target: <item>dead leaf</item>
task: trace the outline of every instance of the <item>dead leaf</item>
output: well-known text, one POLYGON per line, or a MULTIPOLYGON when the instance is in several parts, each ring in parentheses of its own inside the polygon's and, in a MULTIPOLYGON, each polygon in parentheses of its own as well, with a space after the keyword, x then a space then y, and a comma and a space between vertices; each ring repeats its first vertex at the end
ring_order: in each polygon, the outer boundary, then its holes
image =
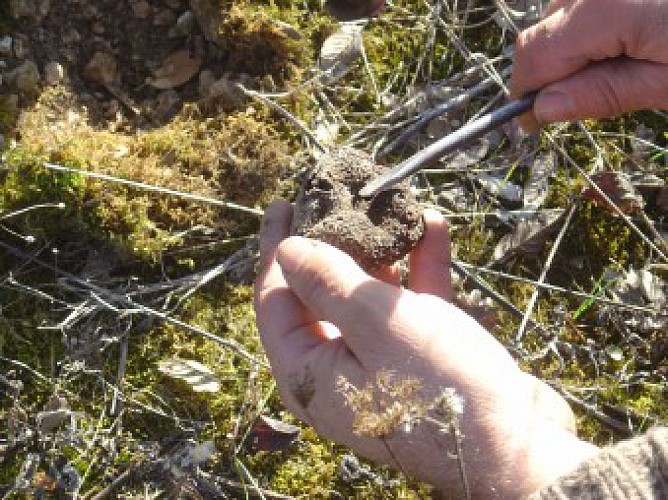
POLYGON ((472 176, 475 181, 480 185, 483 190, 506 201, 513 203, 519 203, 522 199, 522 188, 507 180, 501 177, 493 176, 486 173, 479 173, 472 176))
POLYGON ((534 211, 540 208, 543 204, 548 194, 550 177, 555 173, 557 162, 556 154, 552 152, 547 153, 536 157, 530 170, 529 178, 524 188, 523 198, 524 202, 524 206, 526 210, 534 211))
MULTIPOLYGON (((644 203, 642 196, 638 193, 627 175, 621 172, 604 171, 596 174, 591 177, 592 180, 611 201, 625 214, 630 214, 637 213, 643 209, 644 203)), ((597 190, 590 186, 583 191, 582 195, 584 199, 590 200, 599 206, 612 212, 616 212, 612 206, 601 196, 597 190)))
POLYGON ((195 392, 217 392, 220 388, 220 382, 218 378, 210 368, 194 360, 173 358, 171 359, 163 360, 159 362, 158 367, 159 371, 167 375, 184 381, 190 385, 195 392))
POLYGON ((201 55, 197 55, 188 50, 181 50, 171 54, 164 59, 161 67, 154 71, 154 77, 147 80, 148 84, 158 89, 164 90, 174 88, 183 85, 194 77, 199 71, 201 67, 203 59, 201 55))
POLYGON ((498 265, 506 261, 513 256, 520 252, 529 253, 535 253, 537 248, 541 247, 547 239, 559 226, 559 222, 566 212, 565 208, 564 209, 541 213, 529 218, 524 218, 519 221, 514 231, 502 237, 494 251, 494 261, 493 265, 498 265))
POLYGON ((617 276, 619 280, 615 286, 610 289, 610 292, 615 299, 628 304, 643 305, 649 303, 660 308, 665 307, 668 291, 667 284, 662 279, 645 269, 638 270, 631 268, 627 271, 617 276))
POLYGON ((323 80, 324 83, 331 84, 343 77, 349 71, 352 64, 361 54, 363 41, 362 34, 363 26, 358 24, 350 23, 342 23, 338 31, 329 36, 324 42, 321 48, 319 62, 319 69, 324 73, 330 73, 323 80))
POLYGON ((293 425, 267 416, 262 415, 256 419, 248 436, 246 442, 253 451, 281 451, 287 449, 298 436, 300 431, 299 427, 293 425))
POLYGON ((72 412, 68 409, 58 409, 58 410, 38 412, 36 418, 37 424, 40 432, 47 433, 55 430, 67 421, 69 421, 72 412))

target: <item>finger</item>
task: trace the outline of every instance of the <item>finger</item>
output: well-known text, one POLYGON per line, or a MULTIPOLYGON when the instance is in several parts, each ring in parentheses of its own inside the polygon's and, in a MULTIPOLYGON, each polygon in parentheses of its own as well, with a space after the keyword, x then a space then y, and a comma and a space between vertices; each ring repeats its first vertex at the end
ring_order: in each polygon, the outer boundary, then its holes
POLYGON ((256 284, 259 288, 278 286, 286 286, 279 266, 275 264, 275 255, 276 249, 281 241, 289 236, 290 227, 292 219, 293 209, 291 204, 285 201, 276 201, 269 205, 265 211, 260 234, 260 266, 259 275, 256 284))
POLYGON ((623 58, 593 63, 583 70, 547 87, 537 96, 533 110, 534 116, 539 123, 544 123, 575 120, 585 118, 602 118, 615 116, 625 112, 644 109, 657 108, 668 109, 668 88, 665 84, 668 79, 668 65, 623 58))
POLYGON ((383 266, 371 273, 373 277, 379 280, 397 287, 400 286, 401 278, 401 273, 400 268, 398 263, 387 266, 383 266))
POLYGON ((261 268, 255 284, 254 304, 256 313, 256 319, 262 342, 274 370, 285 370, 285 360, 296 359, 305 352, 322 342, 328 336, 321 326, 289 288, 284 278, 282 271, 275 258, 277 246, 288 236, 292 215, 292 206, 286 202, 277 202, 270 205, 265 212, 260 238, 261 268))
POLYGON ((577 0, 553 0, 549 2, 547 7, 543 10, 542 15, 542 19, 546 18, 550 16, 560 9, 569 7, 573 5, 577 0))
POLYGON ((440 213, 434 210, 425 210, 423 216, 426 227, 425 234, 409 257, 409 267, 408 288, 415 292, 432 294, 449 301, 452 299, 452 290, 450 276, 450 240, 448 226, 445 220, 440 213))
POLYGON ((350 256, 328 244, 299 237, 290 237, 279 245, 277 258, 287 282, 300 301, 311 311, 314 317, 335 325, 354 354, 361 360, 379 359, 378 352, 383 351, 391 339, 387 338, 388 324, 393 321, 395 307, 403 292, 399 288, 373 278, 363 271, 350 256), (381 337, 383 342, 374 342, 381 337))
POLYGON ((515 54, 511 85, 513 96, 519 96, 565 78, 583 68, 590 62, 619 56, 636 46, 634 38, 639 30, 633 29, 638 16, 630 6, 631 2, 620 2, 614 9, 607 6, 600 0, 575 2, 567 6, 562 5, 542 21, 520 33, 515 45, 515 54), (614 29, 591 29, 595 26, 614 26, 614 29))

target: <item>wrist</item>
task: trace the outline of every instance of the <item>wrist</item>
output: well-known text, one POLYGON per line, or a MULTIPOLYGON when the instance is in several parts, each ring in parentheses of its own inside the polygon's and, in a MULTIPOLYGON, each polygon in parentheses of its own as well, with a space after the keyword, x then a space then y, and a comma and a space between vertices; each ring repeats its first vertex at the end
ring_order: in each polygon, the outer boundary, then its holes
POLYGON ((539 490, 576 469, 579 465, 595 456, 600 452, 599 448, 592 444, 582 440, 569 431, 552 424, 547 424, 535 430, 530 447, 527 451, 526 460, 528 472, 526 480, 526 487, 519 497, 523 498, 539 490))

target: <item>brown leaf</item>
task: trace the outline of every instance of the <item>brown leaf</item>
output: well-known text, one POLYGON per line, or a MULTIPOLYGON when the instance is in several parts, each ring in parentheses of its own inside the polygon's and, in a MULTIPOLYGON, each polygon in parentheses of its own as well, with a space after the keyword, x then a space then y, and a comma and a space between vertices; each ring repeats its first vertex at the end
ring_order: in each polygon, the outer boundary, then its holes
POLYGON ((504 263, 510 258, 519 253, 534 254, 544 245, 546 241, 560 226, 561 220, 567 210, 555 210, 557 211, 539 213, 529 218, 521 219, 514 230, 501 238, 494 250, 494 259, 493 266, 497 266, 504 263))
POLYGON ((331 35, 324 41, 320 51, 319 66, 320 70, 325 73, 330 73, 323 81, 328 84, 333 83, 343 77, 350 69, 355 60, 362 54, 363 39, 362 34, 363 27, 351 23, 340 26, 339 30, 331 35))
POLYGON ((202 63, 202 56, 191 53, 189 50, 181 50, 171 54, 164 59, 161 67, 154 72, 155 78, 151 78, 147 80, 148 84, 158 89, 164 90, 173 88, 184 84, 194 77, 200 70, 202 63))
POLYGON ((300 429, 296 426, 284 422, 267 416, 261 416, 256 419, 248 436, 245 442, 255 451, 281 451, 287 449, 298 436, 300 429))
MULTIPOLYGON (((591 177, 594 182, 609 199, 625 214, 632 214, 637 213, 643 209, 644 203, 642 197, 637 191, 626 174, 619 172, 604 171, 596 174, 591 177)), ((590 186, 585 189, 582 194, 583 198, 592 201, 597 205, 610 211, 615 212, 614 208, 603 198, 597 190, 590 186)))

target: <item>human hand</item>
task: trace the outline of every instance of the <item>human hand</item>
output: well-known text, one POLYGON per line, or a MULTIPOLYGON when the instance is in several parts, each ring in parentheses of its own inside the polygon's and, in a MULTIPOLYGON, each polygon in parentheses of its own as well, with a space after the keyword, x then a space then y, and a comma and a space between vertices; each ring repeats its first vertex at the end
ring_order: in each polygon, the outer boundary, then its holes
POLYGON ((339 385, 340 376, 359 389, 375 382, 379 372, 391 372, 398 378, 412 378, 421 381, 421 396, 430 401, 450 387, 463 398, 464 410, 460 418, 462 456, 472 496, 484 498, 518 498, 533 491, 575 468, 581 461, 596 453, 596 448, 577 439, 571 409, 548 385, 521 371, 507 352, 483 327, 449 302, 452 297, 449 275, 449 239, 447 226, 438 212, 425 211, 426 234, 409 258, 408 290, 400 287, 397 273, 391 268, 381 269, 375 279, 364 272, 349 256, 329 245, 300 237, 288 237, 293 207, 281 201, 268 207, 261 234, 261 271, 256 283, 255 306, 259 331, 281 394, 287 408, 323 435, 349 446, 365 457, 388 465, 454 493, 462 492, 453 441, 425 420, 408 432, 400 428, 376 438, 353 432, 353 413, 339 385))
POLYGON ((540 124, 578 119, 611 117, 624 112, 643 109, 668 109, 668 24, 668 0, 551 0, 542 21, 520 33, 516 42, 511 89, 515 97, 540 89, 531 114, 525 115, 520 121, 525 130, 533 130, 540 124))

